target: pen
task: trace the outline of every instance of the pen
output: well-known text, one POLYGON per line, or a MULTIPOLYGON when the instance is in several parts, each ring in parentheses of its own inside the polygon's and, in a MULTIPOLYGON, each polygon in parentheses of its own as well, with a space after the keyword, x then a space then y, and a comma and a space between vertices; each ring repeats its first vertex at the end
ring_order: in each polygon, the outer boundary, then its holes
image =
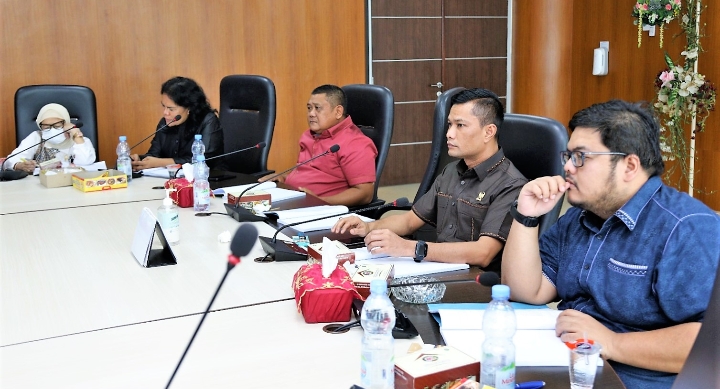
POLYGON ((516 389, 539 389, 544 387, 546 382, 542 381, 528 381, 530 382, 525 382, 516 384, 516 389))

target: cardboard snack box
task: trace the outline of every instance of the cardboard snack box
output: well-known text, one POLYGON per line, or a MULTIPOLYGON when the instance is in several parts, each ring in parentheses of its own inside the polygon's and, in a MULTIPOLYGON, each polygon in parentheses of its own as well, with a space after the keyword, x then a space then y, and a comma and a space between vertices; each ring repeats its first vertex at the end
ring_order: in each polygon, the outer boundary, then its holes
POLYGON ((443 346, 435 348, 423 349, 395 358, 395 389, 418 389, 447 387, 455 381, 465 378, 473 378, 477 381, 480 371, 480 362, 466 354, 450 346, 443 346))
POLYGON ((241 198, 238 198, 241 192, 232 193, 228 193, 228 203, 233 205, 238 204, 242 207, 252 212, 255 206, 259 204, 263 206, 263 208, 269 210, 271 207, 271 194, 267 192, 261 190, 259 191, 253 191, 245 193, 241 198))
MULTIPOLYGON (((341 264, 346 261, 350 261, 350 263, 354 263, 355 259, 355 254, 346 246, 342 243, 336 240, 331 241, 334 243, 338 250, 338 256, 337 254, 338 263, 341 264)), ((320 262, 322 261, 322 243, 315 243, 309 245, 308 250, 308 256, 320 262)))
POLYGON ((367 264, 361 264, 356 266, 356 270, 352 277, 353 283, 361 296, 366 300, 370 293, 370 282, 374 279, 385 279, 388 285, 391 285, 394 278, 394 264, 367 264))
POLYGON ((41 170, 39 175, 41 184, 48 188, 54 188, 61 187, 72 186, 72 174, 84 171, 84 169, 80 167, 72 167, 70 168, 46 170, 41 170))
POLYGON ((91 192, 115 189, 126 188, 128 183, 126 174, 117 170, 111 169, 104 171, 89 171, 74 173, 72 176, 72 184, 75 188, 84 192, 91 192))

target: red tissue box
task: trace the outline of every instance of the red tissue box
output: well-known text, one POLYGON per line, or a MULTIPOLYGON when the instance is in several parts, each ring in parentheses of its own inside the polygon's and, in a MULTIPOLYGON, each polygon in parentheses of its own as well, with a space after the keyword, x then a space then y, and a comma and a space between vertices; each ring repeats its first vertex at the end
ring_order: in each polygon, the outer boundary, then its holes
POLYGON ((345 322, 351 319, 351 307, 353 300, 361 298, 352 282, 349 274, 344 267, 338 265, 329 278, 322 277, 322 264, 302 265, 293 278, 293 287, 298 311, 302 313, 304 318, 307 323, 345 322))
POLYGON ((175 191, 170 192, 170 197, 176 205, 182 208, 194 207, 193 188, 193 183, 184 178, 179 178, 177 179, 171 179, 166 181, 164 185, 166 189, 175 189, 175 191))

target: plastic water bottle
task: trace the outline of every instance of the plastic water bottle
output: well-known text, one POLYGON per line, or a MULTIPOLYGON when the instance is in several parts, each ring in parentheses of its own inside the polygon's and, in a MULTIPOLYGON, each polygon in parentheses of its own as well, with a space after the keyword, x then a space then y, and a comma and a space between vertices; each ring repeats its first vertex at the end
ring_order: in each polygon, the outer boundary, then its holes
POLYGON ((205 150, 205 146, 203 142, 202 141, 202 135, 200 134, 195 134, 194 136, 194 140, 191 147, 192 155, 191 163, 194 165, 197 161, 197 157, 201 155, 205 156, 204 155, 205 150))
POLYGON ((361 324, 364 330, 361 354, 361 386, 366 389, 394 389, 394 341, 392 334, 396 319, 394 307, 387 294, 387 284, 385 280, 375 279, 370 282, 370 295, 364 303, 361 314, 361 324))
POLYGON ((167 241, 170 245, 178 245, 180 238, 179 224, 180 224, 178 207, 175 205, 170 197, 170 192, 176 189, 166 189, 166 198, 163 199, 163 204, 158 209, 158 218, 164 235, 167 241))
POLYGON ((210 197, 210 187, 208 179, 209 175, 209 169, 205 162, 205 158, 202 154, 197 157, 198 161, 193 165, 194 171, 193 193, 194 199, 194 211, 206 211, 209 209, 210 197))
POLYGON ((118 171, 124 172, 127 176, 127 180, 129 183, 132 179, 132 165, 130 157, 130 149, 125 135, 119 137, 119 143, 116 150, 118 157, 116 166, 118 171))
POLYGON ((482 346, 481 375, 480 385, 488 385, 498 389, 515 389, 515 346, 513 342, 513 337, 516 331, 516 318, 515 313, 509 301, 510 291, 509 287, 505 285, 494 285, 492 289, 492 300, 484 314, 482 326, 485 334, 485 339, 482 346))

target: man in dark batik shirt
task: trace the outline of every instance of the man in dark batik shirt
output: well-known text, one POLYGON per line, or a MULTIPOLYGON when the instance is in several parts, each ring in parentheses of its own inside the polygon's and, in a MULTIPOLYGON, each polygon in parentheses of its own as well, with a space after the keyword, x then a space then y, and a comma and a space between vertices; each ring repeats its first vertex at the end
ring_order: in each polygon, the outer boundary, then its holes
POLYGON ((413 257, 418 262, 424 260, 478 265, 486 270, 499 270, 503 246, 507 238, 513 218, 508 214, 510 206, 516 199, 521 188, 527 181, 524 177, 504 155, 498 144, 498 132, 504 117, 504 109, 498 98, 493 92, 483 89, 470 89, 455 95, 448 119, 449 126, 447 134, 448 154, 461 160, 447 165, 426 194, 413 205, 412 212, 391 216, 369 223, 364 222, 356 217, 343 218, 333 228, 333 232, 349 232, 355 235, 364 236, 367 249, 372 252, 397 256, 413 257), (435 226, 437 233, 437 244, 400 238, 414 232, 426 223, 435 226))

